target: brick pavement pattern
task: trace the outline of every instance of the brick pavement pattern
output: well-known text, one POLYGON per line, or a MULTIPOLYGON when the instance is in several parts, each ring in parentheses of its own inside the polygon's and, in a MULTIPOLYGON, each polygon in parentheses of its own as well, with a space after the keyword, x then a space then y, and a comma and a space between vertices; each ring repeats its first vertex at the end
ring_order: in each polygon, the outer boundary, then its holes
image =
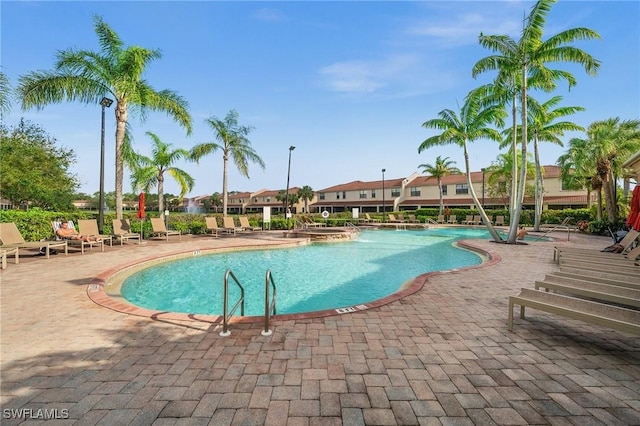
POLYGON ((88 297, 85 289, 94 276, 114 266, 139 258, 200 248, 255 244, 259 237, 185 238, 181 241, 107 247, 104 252, 52 256, 50 260, 26 256, 19 266, 12 264, 0 274, 1 316, 1 424, 35 424, 38 416, 55 415, 63 417, 49 424, 103 425, 608 425, 640 425, 640 337, 532 310, 525 320, 515 319, 514 332, 506 331, 508 298, 558 268, 553 262, 553 245, 601 248, 609 244, 609 239, 576 234, 570 240, 510 246, 475 239, 473 244, 502 258, 494 265, 431 276, 419 292, 378 308, 322 318, 274 320, 272 336, 261 336, 262 323, 232 324, 230 337, 219 337, 220 325, 193 321, 185 322, 126 315, 95 304, 88 297))

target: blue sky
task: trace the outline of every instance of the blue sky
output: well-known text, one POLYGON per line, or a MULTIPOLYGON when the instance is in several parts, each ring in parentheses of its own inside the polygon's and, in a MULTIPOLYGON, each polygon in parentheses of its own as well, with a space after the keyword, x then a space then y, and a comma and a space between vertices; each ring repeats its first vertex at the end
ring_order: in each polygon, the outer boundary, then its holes
MULTIPOLYGON (((324 2, 231 2, 203 1, 183 2, 1 1, 1 68, 15 86, 19 76, 33 70, 52 69, 56 51, 71 48, 99 51, 92 16, 98 15, 117 32, 125 44, 161 49, 162 58, 150 64, 145 77, 156 90, 171 89, 189 101, 194 131, 188 138, 183 129, 162 113, 150 113, 143 123, 136 114, 130 113, 135 149, 148 155, 151 142, 145 131, 156 133, 164 142, 188 149, 196 144, 215 140, 204 119, 214 116, 222 118, 232 109, 238 110, 240 124, 254 127, 248 138, 266 165, 266 170, 250 164, 250 179, 243 178, 230 163, 229 190, 285 189, 289 146, 297 146, 292 153, 290 186, 310 185, 315 191, 352 180, 379 180, 384 167, 386 179, 406 177, 441 154, 465 167, 461 150, 454 146, 433 148, 418 154, 419 143, 437 132, 420 127, 445 107, 456 110, 469 90, 494 78, 488 73, 475 80, 470 76, 473 64, 491 53, 477 45, 477 34, 507 34, 516 39, 533 2, 512 0, 491 2, 471 1, 372 2, 362 1, 324 2)), ((573 121, 584 126, 607 117, 640 118, 640 1, 559 1, 548 15, 545 37, 572 27, 588 27, 598 32, 603 38, 577 44, 603 63, 597 77, 590 77, 573 65, 560 66, 576 75, 579 84, 569 91, 563 83, 555 94, 563 96, 562 106, 580 105, 587 110, 572 117, 573 121)), ((94 193, 99 187, 100 105, 64 103, 24 112, 16 103, 4 123, 15 124, 21 116, 43 127, 61 145, 75 150, 78 160, 72 169, 80 178, 82 192, 94 193)), ((196 179, 191 196, 222 192, 222 156, 219 152, 203 158, 199 164, 185 162, 177 164, 196 179)), ((114 146, 115 120, 112 107, 106 114, 106 151, 105 190, 114 190, 114 146)), ((469 147, 472 170, 488 166, 501 153, 494 143, 479 140, 469 147)), ((543 164, 554 164, 565 148, 544 144, 541 156, 543 164)), ((164 191, 178 194, 178 186, 169 178, 164 191)), ((551 94, 538 94, 538 99, 547 101, 551 94)), ((131 191, 127 173, 123 189, 131 191)))

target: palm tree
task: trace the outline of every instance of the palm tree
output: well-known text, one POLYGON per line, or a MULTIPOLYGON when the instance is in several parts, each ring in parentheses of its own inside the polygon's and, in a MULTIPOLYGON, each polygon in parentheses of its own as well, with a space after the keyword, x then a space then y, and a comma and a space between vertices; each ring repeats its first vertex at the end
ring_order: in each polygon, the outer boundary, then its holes
MULTIPOLYGON (((584 108, 577 106, 558 107, 554 109, 562 100, 562 96, 555 96, 541 104, 533 99, 529 100, 531 107, 529 111, 529 135, 528 140, 533 140, 535 168, 535 208, 534 231, 540 231, 541 218, 543 205, 543 198, 544 186, 539 154, 539 142, 546 142, 553 143, 560 146, 564 146, 560 138, 567 131, 584 131, 583 127, 571 122, 565 121, 556 121, 556 120, 573 114, 579 111, 584 111, 584 108)), ((519 135, 522 130, 520 126, 517 131, 519 135)))
MULTIPOLYGON (((521 149, 523 158, 527 158, 527 119, 528 115, 527 96, 529 78, 533 79, 538 87, 546 91, 552 91, 556 86, 555 82, 559 79, 567 80, 570 87, 576 83, 574 77, 566 71, 548 69, 545 64, 559 62, 570 62, 582 65, 589 75, 595 75, 601 63, 582 50, 566 44, 577 40, 600 39, 599 34, 587 28, 576 28, 565 30, 543 41, 542 38, 547 16, 552 6, 557 0, 538 0, 532 8, 526 20, 520 39, 516 42, 508 36, 488 36, 480 35, 479 44, 503 54, 485 59, 481 66, 473 67, 476 73, 492 69, 499 69, 497 83, 503 82, 507 77, 513 80, 516 75, 520 80, 518 84, 521 108, 522 136, 521 149)), ((526 171, 524 167, 520 172, 517 192, 508 241, 515 242, 517 237, 517 226, 519 222, 526 180, 526 171)))
POLYGON ((203 156, 214 152, 221 148, 223 155, 223 215, 227 216, 228 194, 228 162, 231 157, 240 173, 249 179, 248 166, 248 162, 250 161, 259 165, 264 170, 265 164, 252 147, 251 143, 247 137, 252 128, 248 126, 242 126, 238 124, 238 119, 239 115, 236 110, 231 109, 223 120, 213 116, 205 121, 212 129, 215 133, 216 138, 222 143, 209 142, 197 145, 192 150, 192 158, 198 161, 203 156))
MULTIPOLYGON (((510 151, 497 156, 497 160, 495 161, 485 170, 488 174, 487 184, 489 194, 494 197, 502 198, 505 206, 512 204, 510 199, 512 193, 513 178, 512 174, 514 169, 519 170, 523 164, 520 152, 516 150, 516 154, 512 155, 510 151), (514 157, 517 163, 516 167, 513 166, 514 157)), ((535 166, 533 162, 527 161, 526 166, 527 170, 527 174, 531 174, 535 173, 535 166)), ((526 187, 525 192, 528 192, 526 187)))
POLYGON ((439 192, 439 215, 443 214, 444 208, 442 188, 442 178, 452 174, 459 174, 463 173, 456 167, 453 167, 454 161, 449 160, 449 157, 441 158, 441 156, 437 156, 434 165, 428 164, 420 164, 418 167, 423 169, 423 173, 428 173, 431 177, 435 177, 437 180, 439 192))
POLYGON ((640 149, 640 119, 622 121, 617 117, 591 123, 587 131, 586 150, 595 164, 596 178, 601 182, 604 194, 608 221, 614 225, 618 220, 617 192, 616 177, 621 175, 621 161, 640 149))
POLYGON ((595 170, 595 162, 590 156, 587 150, 588 140, 577 138, 573 138, 569 141, 567 151, 559 157, 556 163, 560 166, 561 178, 563 188, 574 190, 587 189, 587 207, 590 207, 591 195, 591 191, 596 191, 597 197, 597 220, 602 220, 601 188, 601 184, 593 180, 596 175, 595 170))
POLYGON ((485 212, 474 191, 471 180, 468 150, 467 143, 484 138, 496 141, 501 141, 500 132, 488 126, 495 123, 501 127, 505 115, 504 110, 498 106, 481 107, 481 93, 477 91, 471 91, 466 98, 459 115, 448 109, 443 110, 438 113, 439 118, 432 119, 425 122, 421 125, 428 129, 440 129, 443 133, 431 137, 422 142, 418 149, 418 153, 433 146, 454 144, 463 148, 465 163, 465 170, 468 188, 474 203, 493 238, 496 242, 503 241, 491 224, 485 212))
POLYGON ((313 190, 310 186, 306 185, 304 186, 298 190, 297 194, 299 198, 299 199, 304 201, 304 209, 305 213, 309 213, 308 206, 308 202, 311 201, 314 197, 314 192, 313 190))
POLYGON ((163 143, 158 136, 151 132, 147 131, 146 134, 153 139, 153 146, 151 158, 132 151, 126 160, 132 171, 130 179, 134 191, 141 189, 145 192, 149 192, 150 188, 157 187, 158 193, 158 208, 161 218, 164 219, 165 204, 164 201, 164 189, 165 173, 172 177, 179 184, 181 191, 178 198, 181 200, 187 192, 192 190, 194 184, 194 180, 187 172, 174 166, 175 162, 183 158, 190 158, 191 154, 188 150, 180 148, 171 151, 171 144, 163 143))
POLYGON ((191 133, 191 117, 187 111, 188 103, 175 93, 168 90, 157 91, 147 83, 143 75, 150 62, 161 58, 161 52, 136 46, 124 48, 124 44, 116 33, 96 15, 94 21, 100 47, 100 52, 70 49, 58 52, 54 70, 50 71, 34 71, 20 78, 17 90, 24 109, 34 108, 41 109, 47 104, 78 101, 83 103, 97 105, 103 97, 112 97, 115 101, 115 116, 116 120, 115 149, 116 167, 115 176, 116 212, 118 218, 122 218, 123 203, 123 174, 124 162, 123 147, 128 120, 129 109, 132 108, 140 112, 140 117, 144 119, 148 111, 164 111, 187 130, 187 135, 191 133))
POLYGON ((11 104, 12 88, 9 79, 6 74, 0 71, 0 118, 11 111, 11 104))

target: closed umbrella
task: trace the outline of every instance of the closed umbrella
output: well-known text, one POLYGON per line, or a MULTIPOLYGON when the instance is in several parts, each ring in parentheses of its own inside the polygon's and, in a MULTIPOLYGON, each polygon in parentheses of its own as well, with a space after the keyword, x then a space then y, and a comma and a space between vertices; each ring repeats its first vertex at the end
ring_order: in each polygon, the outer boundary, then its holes
POLYGON ((146 214, 145 209, 145 195, 142 191, 139 195, 138 206, 138 210, 136 213, 136 217, 140 219, 141 219, 141 235, 144 239, 143 228, 143 222, 145 218, 146 214))
POLYGON ((640 183, 634 189, 632 196, 630 207, 630 212, 627 219, 626 224, 632 228, 636 230, 640 231, 640 183))

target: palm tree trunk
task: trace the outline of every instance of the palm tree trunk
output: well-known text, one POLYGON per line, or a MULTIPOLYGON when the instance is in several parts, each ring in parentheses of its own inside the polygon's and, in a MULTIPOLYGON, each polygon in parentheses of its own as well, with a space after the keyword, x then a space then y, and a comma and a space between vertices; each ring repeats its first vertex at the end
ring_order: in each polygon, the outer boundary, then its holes
POLYGON ((165 218, 164 211, 165 211, 164 202, 164 192, 163 188, 164 184, 164 178, 161 176, 159 176, 158 181, 158 195, 159 211, 160 217, 164 222, 165 218))
POLYGON ((124 167, 123 156, 123 147, 126 129, 127 118, 127 111, 126 106, 123 102, 119 101, 116 106, 115 110, 116 126, 116 132, 115 136, 116 140, 115 153, 115 191, 116 213, 116 219, 123 219, 123 171, 124 167))
POLYGON ((512 102, 512 127, 513 131, 512 136, 511 150, 513 158, 512 165, 512 174, 511 195, 509 201, 509 205, 510 217, 513 217, 515 210, 515 204, 517 197, 518 173, 518 165, 516 151, 517 153, 517 95, 515 89, 514 92, 512 102))
POLYGON ((513 210, 513 213, 510 219, 510 228, 507 242, 510 244, 517 244, 517 235, 524 196, 524 192, 526 180, 527 139, 527 70, 526 59, 523 63, 522 78, 522 85, 521 100, 522 106, 521 110, 522 126, 522 138, 521 147, 522 163, 520 173, 520 180, 518 183, 518 188, 513 210))
POLYGON ((534 137, 534 152, 536 172, 535 189, 535 205, 534 226, 533 230, 537 232, 540 230, 541 218, 543 206, 543 195, 544 189, 543 184, 543 180, 539 156, 537 133, 534 137))
POLYGON ((596 218, 598 221, 602 221, 602 191, 599 187, 596 191, 596 218))
POLYGON ((227 183, 228 161, 228 154, 226 151, 223 156, 223 217, 227 216, 228 197, 227 188, 227 183))
POLYGON ((442 191, 442 185, 441 180, 438 176, 438 180, 439 198, 439 215, 442 215, 444 210, 443 196, 442 191))
POLYGON ((604 178, 603 184, 605 195, 605 205, 607 213, 607 218, 609 222, 613 224, 617 222, 617 203, 615 191, 615 182, 611 175, 612 175, 611 170, 608 170, 604 178))
POLYGON ((463 146, 465 163, 465 171, 467 180, 467 184, 473 201, 479 213, 489 232, 493 238, 497 242, 501 242, 503 241, 499 234, 496 231, 485 212, 473 188, 470 171, 469 158, 467 148, 467 143, 466 138, 463 142, 463 146))

